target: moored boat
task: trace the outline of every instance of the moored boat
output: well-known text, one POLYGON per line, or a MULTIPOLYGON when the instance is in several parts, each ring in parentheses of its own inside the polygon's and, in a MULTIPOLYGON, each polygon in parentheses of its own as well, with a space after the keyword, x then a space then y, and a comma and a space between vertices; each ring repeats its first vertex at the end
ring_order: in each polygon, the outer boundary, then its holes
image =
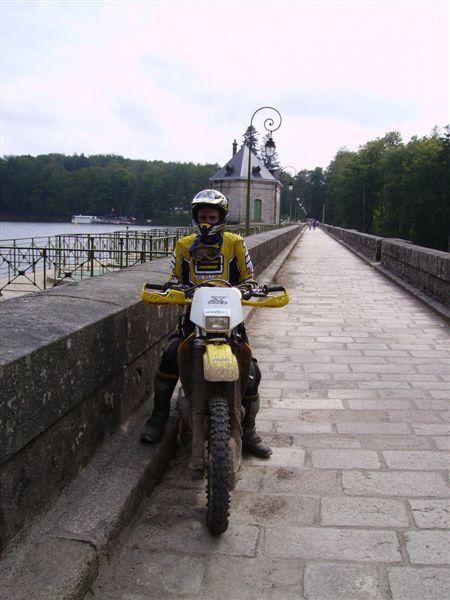
POLYGON ((71 221, 72 223, 79 224, 86 224, 99 223, 99 221, 98 217, 90 215, 73 215, 71 221))

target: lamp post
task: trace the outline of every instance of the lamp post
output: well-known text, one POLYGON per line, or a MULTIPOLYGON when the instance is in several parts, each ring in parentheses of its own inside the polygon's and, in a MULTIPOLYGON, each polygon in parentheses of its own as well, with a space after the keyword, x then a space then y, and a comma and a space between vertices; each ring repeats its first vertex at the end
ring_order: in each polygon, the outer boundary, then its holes
POLYGON ((282 168, 282 170, 288 174, 291 178, 291 179, 288 184, 289 196, 289 218, 291 222, 292 220, 292 198, 291 193, 293 189, 294 185, 292 179, 296 177, 297 173, 296 169, 291 166, 287 166, 282 168))
MULTIPOLYGON (((251 151, 253 131, 252 127, 253 119, 258 112, 262 110, 270 110, 275 112, 280 120, 277 126, 276 122, 270 117, 264 120, 264 128, 271 134, 281 126, 282 118, 278 110, 269 106, 265 106, 257 109, 253 114, 251 118, 249 129, 250 134, 248 158, 247 183, 246 200, 245 229, 245 236, 248 236, 250 232, 250 189, 251 167, 251 157, 252 149, 251 151)), ((265 151, 267 156, 269 157, 273 156, 275 149, 275 144, 271 135, 270 135, 265 145, 265 151)))
POLYGON ((299 211, 300 213, 300 208, 301 208, 305 216, 305 218, 308 218, 308 216, 303 204, 300 199, 301 198, 296 198, 298 206, 298 216, 300 217, 299 211))

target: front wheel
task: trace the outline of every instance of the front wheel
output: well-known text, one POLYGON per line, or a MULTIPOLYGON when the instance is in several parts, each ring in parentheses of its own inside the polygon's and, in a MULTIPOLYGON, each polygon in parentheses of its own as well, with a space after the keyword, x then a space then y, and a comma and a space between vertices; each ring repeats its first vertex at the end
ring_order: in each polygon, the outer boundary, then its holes
POLYGON ((207 527, 212 535, 221 535, 228 527, 228 521, 230 505, 231 465, 231 460, 229 444, 230 434, 230 424, 228 402, 224 397, 214 397, 209 400, 209 430, 207 476, 207 527))

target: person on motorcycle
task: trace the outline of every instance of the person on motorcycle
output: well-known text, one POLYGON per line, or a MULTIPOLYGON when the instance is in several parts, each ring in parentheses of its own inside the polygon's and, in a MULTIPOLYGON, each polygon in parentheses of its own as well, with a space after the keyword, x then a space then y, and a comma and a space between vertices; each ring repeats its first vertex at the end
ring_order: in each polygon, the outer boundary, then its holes
MULTIPOLYGON (((253 267, 243 237, 225 230, 228 213, 228 199, 220 192, 210 188, 197 193, 192 202, 192 222, 196 232, 177 241, 171 264, 171 277, 166 287, 191 286, 219 278, 247 289, 255 286, 253 267)), ((192 325, 188 318, 182 318, 179 328, 170 337, 161 359, 154 383, 154 405, 151 417, 147 421, 141 436, 141 441, 151 443, 157 442, 164 432, 170 412, 170 401, 178 380, 178 345, 192 330, 192 325)), ((261 378, 260 370, 255 359, 252 359, 249 380, 242 399, 242 403, 245 413, 242 423, 243 433, 243 447, 253 455, 267 459, 272 453, 271 449, 256 432, 255 421, 260 405, 258 389, 261 378)), ((243 341, 247 340, 244 326, 242 326, 243 341)))

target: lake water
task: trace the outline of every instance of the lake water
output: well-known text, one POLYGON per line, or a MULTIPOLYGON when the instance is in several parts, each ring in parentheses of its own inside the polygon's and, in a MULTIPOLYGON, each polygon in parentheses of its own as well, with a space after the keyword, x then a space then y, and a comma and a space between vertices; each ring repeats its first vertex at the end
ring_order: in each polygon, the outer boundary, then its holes
POLYGON ((25 238, 51 236, 66 234, 97 233, 104 233, 117 231, 136 230, 167 229, 171 229, 171 227, 160 227, 141 225, 132 225, 128 226, 124 225, 94 224, 55 223, 39 222, 12 222, 4 221, 0 223, 0 240, 25 238))
MULTIPOLYGON (((19 241, 18 245, 27 248, 30 238, 35 238, 35 243, 40 247, 45 247, 48 243, 46 238, 53 238, 58 235, 111 233, 131 231, 172 230, 177 228, 167 226, 135 225, 93 224, 83 224, 44 222, 20 222, 0 221, 0 291, 11 276, 17 285, 8 285, 0 295, 1 299, 18 294, 20 289, 20 293, 28 293, 37 289, 31 285, 34 269, 31 269, 30 256, 27 252, 14 254, 14 260, 11 259, 9 247, 12 245, 10 240, 23 240, 22 245, 19 241), (18 269, 27 270, 27 277, 17 277, 18 269)), ((43 268, 41 261, 36 267, 37 271, 43 268)), ((42 281, 38 284, 41 288, 42 281)))

